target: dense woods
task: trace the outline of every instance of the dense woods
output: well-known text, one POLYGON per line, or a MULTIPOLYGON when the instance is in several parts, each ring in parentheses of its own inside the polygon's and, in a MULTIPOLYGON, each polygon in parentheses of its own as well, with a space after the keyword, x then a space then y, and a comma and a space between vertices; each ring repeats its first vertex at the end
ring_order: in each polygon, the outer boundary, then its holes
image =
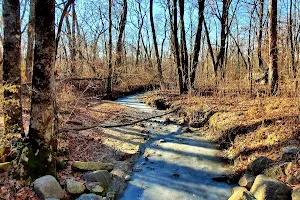
POLYGON ((300 28, 300 2, 296 0, 243 0, 151 0, 147 1, 137 0, 56 0, 2 0, 2 15, 0 36, 1 70, 1 111, 2 119, 0 135, 0 163, 14 163, 13 177, 33 180, 44 175, 57 175, 58 140, 61 130, 75 113, 76 107, 83 98, 114 100, 125 95, 155 89, 163 91, 175 91, 175 95, 194 97, 212 96, 218 98, 230 96, 234 105, 235 98, 244 97, 248 99, 265 98, 293 98, 295 106, 299 101, 300 28), (62 113, 67 113, 64 119, 62 113))

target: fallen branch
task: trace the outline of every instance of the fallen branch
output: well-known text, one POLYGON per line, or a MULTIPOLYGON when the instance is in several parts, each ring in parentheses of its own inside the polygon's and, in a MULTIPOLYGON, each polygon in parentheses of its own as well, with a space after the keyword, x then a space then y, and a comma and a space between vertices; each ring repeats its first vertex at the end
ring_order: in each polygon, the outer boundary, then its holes
POLYGON ((67 128, 59 129, 58 133, 69 131, 79 131, 91 129, 96 128, 114 128, 128 126, 136 124, 140 122, 146 121, 151 119, 164 116, 170 114, 174 112, 179 109, 175 109, 173 110, 160 115, 157 115, 142 119, 128 123, 123 124, 111 125, 98 124, 98 125, 82 127, 74 128, 67 128))

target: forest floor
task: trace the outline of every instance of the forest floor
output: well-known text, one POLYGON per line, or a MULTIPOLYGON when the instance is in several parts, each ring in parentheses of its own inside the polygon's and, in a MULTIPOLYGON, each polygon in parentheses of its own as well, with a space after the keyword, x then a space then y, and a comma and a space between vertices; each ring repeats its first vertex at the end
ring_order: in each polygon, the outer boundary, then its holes
MULTIPOLYGON (((156 91, 148 93, 145 101, 149 104, 173 108, 178 108, 177 114, 181 117, 183 121, 191 126, 196 126, 201 127, 201 132, 206 139, 217 144, 224 153, 225 157, 232 165, 231 167, 237 179, 241 173, 245 171, 250 162, 259 156, 265 156, 270 158, 275 162, 274 165, 279 164, 284 164, 285 161, 281 160, 282 148, 289 146, 293 146, 300 147, 300 97, 259 97, 252 98, 248 96, 231 96, 227 95, 219 96, 202 96, 180 95, 173 91, 156 91)), ((281 174, 277 174, 275 178, 287 183, 286 177, 281 174)), ((294 170, 295 171, 300 167, 299 164, 294 170)), ((299 159, 295 157, 295 162, 299 159)))
MULTIPOLYGON (((100 100, 96 98, 85 97, 77 98, 76 103, 69 104, 64 100, 64 104, 60 104, 59 115, 60 129, 58 147, 58 160, 66 165, 63 170, 59 171, 58 176, 63 186, 65 179, 72 177, 81 182, 80 176, 84 173, 73 171, 71 167, 74 161, 101 161, 115 164, 115 170, 111 173, 123 177, 130 173, 140 150, 140 145, 145 143, 148 133, 143 127, 137 125, 129 127, 130 129, 120 127, 107 129, 99 128, 95 128, 84 130, 71 130, 73 129, 97 125, 114 125, 127 123, 147 117, 146 113, 138 112, 133 108, 128 107, 112 101, 100 100)), ((0 199, 10 200, 15 199, 21 200, 30 199, 38 199, 32 188, 13 178, 11 171, 0 172, 0 199)), ((28 132, 29 118, 29 108, 25 103, 23 119, 25 132, 28 132)), ((125 188, 125 185, 118 185, 121 187, 125 188)), ((3 124, 0 124, 1 129, 3 124)), ((68 97, 64 97, 69 100, 68 97)))
MULTIPOLYGON (((176 109, 177 120, 188 126, 200 127, 201 137, 216 143, 223 152, 225 157, 233 164, 231 169, 236 175, 240 175, 251 161, 258 156, 266 156, 278 163, 282 162, 280 156, 283 147, 291 145, 300 148, 300 122, 299 118, 300 112, 300 98, 276 97, 262 97, 250 98, 246 96, 235 97, 231 96, 208 96, 204 97, 185 95, 179 96, 175 91, 156 91, 146 93, 145 102, 154 106, 172 109, 176 109)), ((74 161, 100 161, 114 163, 116 167, 113 172, 116 176, 123 177, 130 173, 140 153, 140 147, 146 143, 150 134, 141 122, 127 128, 119 127, 106 129, 100 128, 95 128, 84 130, 75 130, 79 128, 98 125, 122 124, 150 117, 149 113, 142 112, 130 107, 111 101, 107 101, 94 97, 79 96, 63 93, 58 95, 59 115, 60 128, 58 148, 59 160, 66 164, 65 168, 59 171, 58 176, 62 185, 67 178, 72 177, 79 181, 82 173, 73 171, 71 167, 74 161)), ((13 178, 10 171, 0 172, 0 199, 16 199, 20 200, 31 199, 38 199, 31 187, 13 178)), ((29 108, 26 100, 24 104, 24 127, 27 132, 29 121, 29 108)), ((286 177, 280 175, 276 178, 287 183, 286 177)), ((118 186, 121 190, 125 189, 126 183, 118 186)), ((153 115, 162 113, 158 112, 153 115)))

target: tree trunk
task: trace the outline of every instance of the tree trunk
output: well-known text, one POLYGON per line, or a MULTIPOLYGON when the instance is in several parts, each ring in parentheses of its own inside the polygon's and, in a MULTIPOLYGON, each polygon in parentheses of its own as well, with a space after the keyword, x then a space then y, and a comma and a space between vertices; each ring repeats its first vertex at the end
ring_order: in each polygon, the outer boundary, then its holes
POLYGON ((227 36, 226 30, 228 29, 228 12, 231 1, 232 0, 223 0, 222 8, 221 25, 221 42, 220 51, 218 55, 217 62, 217 66, 220 67, 221 77, 222 80, 226 79, 225 78, 225 68, 224 64, 225 58, 226 42, 227 36))
POLYGON ((122 61, 123 47, 123 36, 125 29, 126 22, 127 18, 127 0, 124 0, 123 3, 123 10, 121 14, 121 18, 119 26, 119 31, 118 38, 116 46, 116 67, 120 67, 122 61))
POLYGON ((209 51, 212 61, 213 65, 214 71, 216 81, 217 83, 217 77, 218 79, 217 72, 217 68, 218 70, 217 64, 215 60, 215 58, 213 50, 211 43, 208 29, 205 19, 204 20, 204 24, 206 37, 209 51))
POLYGON ((112 96, 112 76, 113 72, 112 59, 112 0, 109 0, 109 19, 109 29, 108 27, 109 35, 108 52, 108 71, 107 88, 107 98, 109 98, 109 100, 112 96))
POLYGON ((172 31, 174 50, 175 58, 178 74, 179 90, 180 94, 182 94, 184 93, 183 76, 182 70, 180 64, 179 46, 178 41, 178 36, 177 19, 177 0, 173 0, 172 17, 173 15, 173 31, 172 31))
POLYGON ((30 13, 28 27, 28 34, 27 47, 26 66, 26 75, 27 81, 31 81, 32 71, 33 64, 34 48, 34 38, 35 18, 34 13, 35 15, 35 0, 31 0, 30 3, 30 13))
POLYGON ((262 43, 263 25, 264 9, 264 0, 260 0, 260 5, 259 18, 259 22, 258 39, 258 58, 259 70, 260 68, 263 72, 264 70, 264 69, 262 57, 262 43))
POLYGON ((195 40, 194 47, 193 58, 191 70, 191 75, 190 79, 191 85, 191 89, 196 89, 194 88, 197 66, 198 64, 199 54, 201 46, 201 45, 202 25, 204 20, 204 8, 205 0, 198 0, 199 11, 198 12, 198 26, 195 40))
POLYGON ((295 51, 294 44, 293 27, 293 21, 292 16, 293 8, 292 10, 293 4, 293 0, 290 0, 290 4, 289 17, 289 23, 288 28, 289 34, 290 50, 292 66, 293 78, 296 78, 297 74, 297 69, 295 59, 295 51))
POLYGON ((3 51, 3 77, 4 99, 3 105, 4 117, 4 121, 3 134, 0 138, 0 140, 2 139, 0 147, 0 158, 7 145, 6 138, 9 135, 17 138, 19 134, 23 136, 22 115, 21 92, 21 38, 20 15, 20 7, 19 0, 4 0, 3 3, 4 36, 3 51))
POLYGON ((156 58, 157 62, 158 75, 160 83, 160 85, 162 85, 163 81, 162 69, 160 55, 159 57, 159 52, 157 42, 155 28, 153 17, 153 0, 150 0, 150 20, 152 32, 153 39, 153 43, 155 51, 156 58))
POLYGON ((180 36, 181 42, 180 46, 181 54, 181 66, 183 73, 183 92, 187 92, 188 90, 189 77, 188 66, 188 57, 186 41, 186 37, 184 21, 184 0, 179 0, 180 18, 180 22, 181 38, 180 36))
POLYGON ((269 40, 269 50, 270 50, 269 54, 270 58, 269 65, 269 80, 270 94, 273 95, 277 95, 278 91, 278 58, 277 39, 277 0, 270 0, 270 5, 269 9, 270 17, 270 21, 269 40))
POLYGON ((54 21, 55 17, 55 0, 37 0, 35 12, 36 20, 36 38, 34 56, 33 76, 32 83, 31 114, 28 138, 28 152, 27 156, 28 160, 23 162, 28 176, 32 178, 36 178, 42 175, 51 174, 56 176, 56 158, 55 154, 57 146, 57 140, 55 132, 54 105, 55 98, 54 79, 55 49, 55 25, 54 21))

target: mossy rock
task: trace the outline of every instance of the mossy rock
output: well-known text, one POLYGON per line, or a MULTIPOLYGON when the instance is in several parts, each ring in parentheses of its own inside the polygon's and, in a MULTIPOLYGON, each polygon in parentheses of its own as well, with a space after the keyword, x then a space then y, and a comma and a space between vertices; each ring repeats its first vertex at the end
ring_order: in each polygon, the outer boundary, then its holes
POLYGON ((268 177, 272 178, 276 178, 280 177, 285 176, 283 169, 279 166, 273 166, 269 168, 264 171, 264 174, 268 177))
POLYGON ((0 171, 5 171, 9 169, 12 165, 12 162, 6 162, 4 163, 0 163, 0 171))
POLYGON ((85 162, 75 161, 72 167, 74 170, 85 171, 90 171, 103 170, 112 171, 114 167, 115 166, 111 163, 95 162, 85 162))

